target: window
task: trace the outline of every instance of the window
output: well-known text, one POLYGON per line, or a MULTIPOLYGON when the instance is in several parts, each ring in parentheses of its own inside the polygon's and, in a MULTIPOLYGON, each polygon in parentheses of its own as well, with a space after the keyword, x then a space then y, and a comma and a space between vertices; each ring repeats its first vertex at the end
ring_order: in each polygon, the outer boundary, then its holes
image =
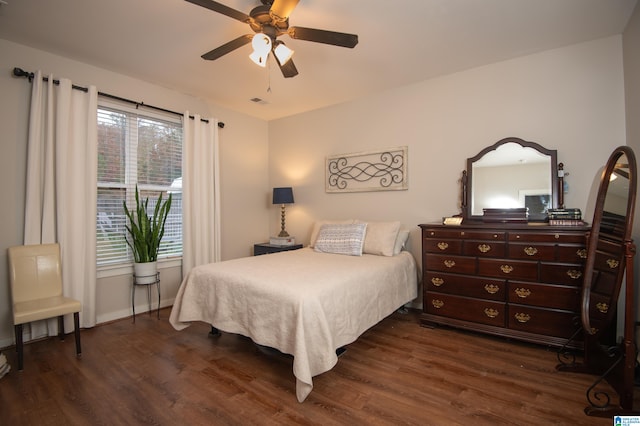
POLYGON ((149 209, 152 214, 158 195, 163 194, 163 200, 172 193, 172 205, 165 226, 165 232, 160 248, 159 258, 182 256, 182 199, 181 194, 182 168, 182 125, 179 117, 152 113, 143 113, 127 106, 115 105, 101 101, 98 110, 98 152, 97 217, 96 223, 97 241, 97 266, 102 267, 134 262, 131 250, 125 241, 126 223, 123 205, 124 200, 129 207, 135 204, 135 188, 137 184, 141 199, 149 197, 149 209))

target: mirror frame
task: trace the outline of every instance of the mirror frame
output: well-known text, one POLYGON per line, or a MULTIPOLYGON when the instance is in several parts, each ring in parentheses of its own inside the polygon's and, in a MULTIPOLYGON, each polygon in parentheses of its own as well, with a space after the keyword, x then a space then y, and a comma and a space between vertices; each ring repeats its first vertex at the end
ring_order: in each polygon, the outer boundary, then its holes
MULTIPOLYGON (((613 151, 602 173, 594 211, 594 216, 587 249, 587 258, 585 263, 582 296, 581 316, 583 328, 587 334, 594 335, 604 331, 616 317, 617 309, 609 309, 604 320, 597 320, 603 326, 598 330, 592 329, 591 318, 591 292, 595 269, 596 256, 601 238, 609 243, 617 243, 622 246, 618 260, 620 265, 611 297, 611 306, 617 303, 628 258, 632 259, 635 251, 631 237, 636 203, 637 170, 635 155, 632 149, 627 146, 620 146, 613 151), (601 231, 605 202, 610 183, 610 179, 619 159, 626 154, 629 167, 629 184, 627 202, 625 227, 620 236, 608 234, 603 239, 601 235, 601 231)), ((632 308, 635 301, 631 300, 632 308)), ((633 273, 632 269, 626 273, 633 273)))
POLYGON ((485 148, 476 155, 467 159, 467 170, 463 171, 462 182, 462 203, 461 205, 462 215, 465 220, 482 220, 483 215, 472 215, 472 204, 473 164, 481 159, 484 155, 497 149, 501 146, 508 143, 515 143, 520 145, 524 148, 531 148, 541 153, 550 157, 551 189, 551 198, 552 208, 557 208, 559 205, 559 192, 560 192, 558 176, 557 150, 550 150, 534 142, 528 141, 515 137, 509 137, 500 140, 494 144, 485 148))

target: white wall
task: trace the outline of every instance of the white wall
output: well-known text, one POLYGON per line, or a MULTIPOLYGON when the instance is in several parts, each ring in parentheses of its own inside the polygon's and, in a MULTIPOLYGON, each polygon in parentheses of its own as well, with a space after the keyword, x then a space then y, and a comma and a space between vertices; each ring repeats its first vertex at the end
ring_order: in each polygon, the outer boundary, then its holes
MULTIPOLYGON (((625 126, 621 36, 614 36, 490 65, 426 81, 340 105, 269 122, 269 172, 272 186, 289 184, 294 187, 296 203, 287 212, 287 230, 301 242, 307 243, 313 221, 326 218, 355 218, 367 220, 400 220, 411 232, 411 250, 420 262, 420 241, 418 224, 435 221, 459 212, 459 180, 467 159, 503 137, 519 137, 558 151, 558 161, 564 163, 570 189, 565 198, 566 206, 585 210, 595 175, 614 147, 625 144, 625 126), (324 191, 325 156, 392 147, 408 145, 409 190, 403 191, 334 194, 324 191)), ((278 227, 277 212, 273 209, 270 224, 272 234, 278 227)))
MULTIPOLYGON (((251 255, 252 244, 268 237, 268 209, 262 198, 268 193, 267 122, 221 108, 204 100, 103 69, 6 41, 0 40, 0 135, 0 189, 3 201, 0 205, 0 214, 3 220, 0 226, 0 329, 0 348, 12 344, 14 339, 9 300, 8 272, 5 251, 8 246, 22 244, 26 158, 27 124, 31 86, 26 79, 12 77, 11 72, 15 66, 30 71, 41 70, 46 74, 52 73, 57 77, 69 78, 77 85, 96 85, 99 91, 180 112, 187 110, 205 117, 214 117, 226 123, 220 131, 221 190, 222 214, 222 258, 227 259, 251 255)), ((123 275, 98 279, 97 302, 98 323, 131 315, 131 275, 123 275)), ((171 305, 181 279, 181 271, 179 267, 161 270, 162 305, 171 305)), ((136 312, 146 311, 146 296, 141 290, 136 297, 136 312)))

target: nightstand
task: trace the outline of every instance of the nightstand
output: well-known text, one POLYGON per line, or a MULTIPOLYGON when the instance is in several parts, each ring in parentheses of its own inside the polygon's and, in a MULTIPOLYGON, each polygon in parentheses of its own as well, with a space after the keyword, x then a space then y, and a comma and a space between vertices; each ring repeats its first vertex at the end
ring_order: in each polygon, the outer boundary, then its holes
POLYGON ((254 244, 254 256, 273 253, 285 251, 295 250, 303 248, 303 244, 296 244, 288 246, 277 245, 266 243, 261 243, 257 244, 254 244))

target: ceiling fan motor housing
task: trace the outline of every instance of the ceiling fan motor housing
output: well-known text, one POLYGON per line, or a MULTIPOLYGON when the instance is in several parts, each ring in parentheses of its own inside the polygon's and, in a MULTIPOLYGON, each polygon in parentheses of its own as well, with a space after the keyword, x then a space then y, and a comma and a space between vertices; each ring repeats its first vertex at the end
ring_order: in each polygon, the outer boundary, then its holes
POLYGON ((279 36, 287 32, 289 25, 288 18, 283 20, 279 20, 270 14, 270 5, 260 5, 251 10, 250 15, 252 19, 249 23, 252 30, 257 33, 262 32, 274 39, 279 36))

